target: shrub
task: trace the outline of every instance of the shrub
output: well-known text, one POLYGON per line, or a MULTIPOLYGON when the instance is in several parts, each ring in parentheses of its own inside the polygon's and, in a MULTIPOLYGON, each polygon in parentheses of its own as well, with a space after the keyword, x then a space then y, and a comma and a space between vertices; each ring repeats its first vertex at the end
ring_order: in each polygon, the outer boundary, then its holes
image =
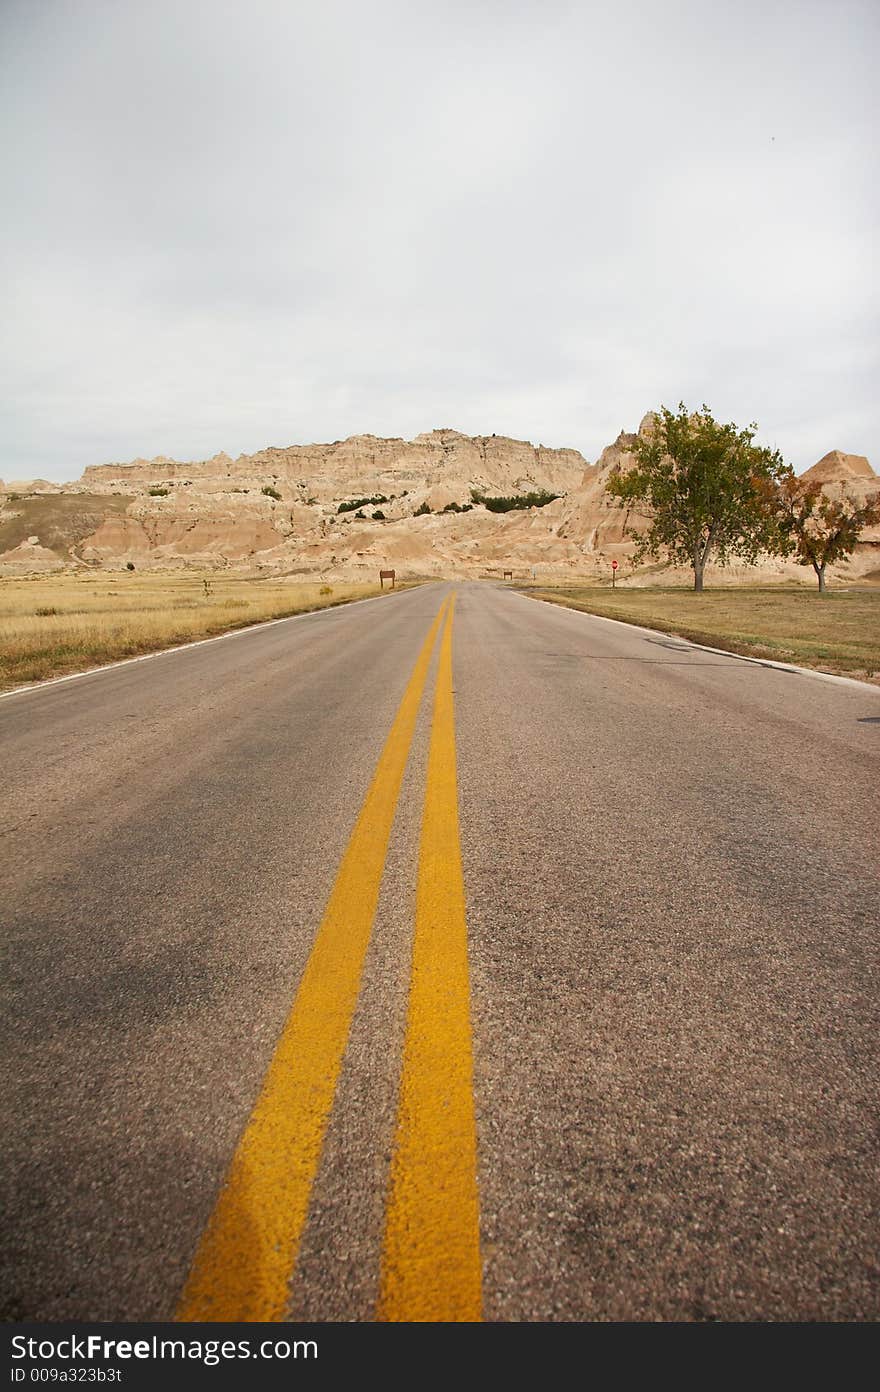
POLYGON ((133 562, 130 561, 126 563, 126 569, 133 572, 135 570, 135 566, 133 562))
POLYGON ((415 516, 429 515, 432 511, 426 500, 420 507, 415 510, 414 515, 415 516))
POLYGON ((372 517, 373 520, 386 520, 385 514, 381 510, 377 510, 373 512, 372 517))
POLYGON ((262 494, 276 500, 281 500, 281 493, 271 485, 266 485, 261 490, 262 494))
POLYGON ((169 489, 161 486, 152 486, 148 488, 148 495, 155 497, 164 497, 169 495, 169 489))
POLYGON ((543 507, 561 496, 545 490, 539 490, 521 495, 509 496, 486 496, 474 488, 471 492, 472 503, 482 504, 490 511, 496 513, 502 513, 513 510, 528 509, 534 507, 543 507))
POLYGON ((384 495, 374 495, 376 496, 356 499, 343 502, 338 505, 337 514, 339 514, 360 509, 366 506, 376 506, 388 502, 389 498, 384 495))
POLYGON ((332 594, 332 586, 325 584, 320 587, 319 594, 322 596, 326 596, 332 594))
POLYGON ((41 617, 56 616, 59 612, 56 607, 38 607, 35 611, 36 615, 41 617))

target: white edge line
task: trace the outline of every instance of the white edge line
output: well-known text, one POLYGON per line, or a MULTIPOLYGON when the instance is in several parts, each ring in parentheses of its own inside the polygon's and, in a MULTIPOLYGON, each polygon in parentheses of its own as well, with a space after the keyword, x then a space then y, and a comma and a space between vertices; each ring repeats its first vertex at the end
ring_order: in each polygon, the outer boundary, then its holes
MULTIPOLYGON (((174 653, 248 634, 260 629, 343 609, 359 604, 374 602, 395 591, 391 590, 384 595, 367 597, 324 606, 273 619, 261 621, 206 638, 200 639, 90 668, 77 672, 21 686, 0 694, 0 700, 41 691, 49 687, 120 668, 124 666, 150 660, 174 653)), ((419 585, 411 588, 423 588, 419 585)), ((403 590, 396 593, 407 593, 403 590)))
POLYGON ((521 591, 513 591, 522 597, 549 604, 555 608, 619 626, 653 638, 659 633, 669 637, 675 637, 691 649, 723 656, 733 660, 807 676, 855 688, 864 694, 869 690, 880 696, 880 690, 870 682, 805 668, 768 659, 752 657, 696 643, 689 639, 681 637, 668 630, 647 628, 622 620, 613 619, 603 615, 594 614, 589 611, 560 603, 521 591))

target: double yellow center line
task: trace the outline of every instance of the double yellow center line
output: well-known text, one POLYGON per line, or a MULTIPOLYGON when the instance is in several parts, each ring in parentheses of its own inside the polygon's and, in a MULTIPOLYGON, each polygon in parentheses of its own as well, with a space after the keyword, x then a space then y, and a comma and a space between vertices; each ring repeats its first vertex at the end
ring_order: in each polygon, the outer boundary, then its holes
POLYGON ((453 597, 441 606, 420 652, 348 844, 295 999, 258 1097, 199 1245, 176 1314, 183 1321, 276 1321, 284 1318, 322 1148, 357 999, 381 886, 391 829, 437 635, 442 627, 420 848, 411 984, 396 1141, 387 1207, 378 1318, 397 1321, 480 1320, 481 1290, 466 923, 458 824, 452 669, 453 597))

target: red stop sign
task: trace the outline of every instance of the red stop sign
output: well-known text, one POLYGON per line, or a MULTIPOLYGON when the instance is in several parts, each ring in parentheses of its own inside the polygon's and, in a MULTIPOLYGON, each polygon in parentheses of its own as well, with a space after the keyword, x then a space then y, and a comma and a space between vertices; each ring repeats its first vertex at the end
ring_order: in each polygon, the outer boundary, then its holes
POLYGON ((617 570, 619 565, 618 559, 613 559, 611 563, 613 570, 617 570))

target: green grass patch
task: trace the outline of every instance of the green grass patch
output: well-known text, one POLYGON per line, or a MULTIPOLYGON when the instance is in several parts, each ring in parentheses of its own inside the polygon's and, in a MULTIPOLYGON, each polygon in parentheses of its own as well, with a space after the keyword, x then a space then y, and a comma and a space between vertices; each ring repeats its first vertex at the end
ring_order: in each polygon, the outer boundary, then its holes
POLYGON ((523 586, 523 591, 545 600, 679 636, 698 643, 747 656, 772 659, 829 672, 875 679, 880 675, 880 590, 865 587, 831 591, 823 596, 808 588, 783 587, 714 589, 700 595, 688 590, 665 588, 635 588, 610 591, 605 587, 575 586, 550 590, 523 586))

